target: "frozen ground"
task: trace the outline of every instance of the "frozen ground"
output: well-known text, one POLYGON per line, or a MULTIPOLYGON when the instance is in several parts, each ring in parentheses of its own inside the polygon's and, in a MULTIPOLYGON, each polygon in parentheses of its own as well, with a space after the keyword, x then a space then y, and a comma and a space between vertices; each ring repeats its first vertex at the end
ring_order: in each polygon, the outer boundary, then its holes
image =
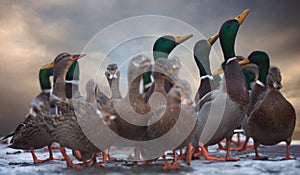
MULTIPOLYGON (((30 151, 16 150, 7 148, 8 145, 0 144, 0 174, 9 174, 7 175, 16 174, 56 174, 222 174, 222 175, 229 174, 292 174, 290 175, 300 174, 300 141, 293 141, 291 148, 291 155, 297 159, 295 160, 282 161, 281 158, 285 157, 285 143, 270 147, 261 146, 259 150, 261 154, 269 156, 269 161, 256 161, 252 160, 254 156, 254 151, 232 152, 232 157, 239 157, 241 160, 237 162, 218 162, 202 160, 193 160, 190 166, 183 165, 179 170, 164 171, 160 165, 147 167, 141 164, 137 166, 124 165, 124 162, 113 162, 105 165, 105 168, 83 168, 78 170, 67 168, 65 161, 50 161, 40 164, 33 164, 33 163, 30 151)), ((130 151, 123 149, 113 149, 111 155, 119 159, 126 159, 130 153, 130 151)), ((216 145, 208 148, 212 155, 222 157, 225 155, 225 151, 218 151, 216 145)), ((46 149, 41 149, 36 151, 38 157, 42 159, 49 157, 46 149)), ((54 150, 54 157, 62 157, 58 150, 54 150)))

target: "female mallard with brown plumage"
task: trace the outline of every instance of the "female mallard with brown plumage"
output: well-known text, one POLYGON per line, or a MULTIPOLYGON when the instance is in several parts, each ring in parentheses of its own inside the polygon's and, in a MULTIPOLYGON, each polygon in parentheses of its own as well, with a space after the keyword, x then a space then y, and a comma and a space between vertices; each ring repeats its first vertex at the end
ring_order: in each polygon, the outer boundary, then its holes
POLYGON ((197 115, 193 108, 190 104, 185 104, 186 101, 190 102, 189 85, 186 81, 181 80, 177 80, 175 85, 174 85, 166 96, 167 103, 165 112, 162 116, 158 115, 151 118, 148 122, 147 131, 145 135, 144 140, 150 141, 151 140, 157 139, 155 143, 159 145, 158 148, 151 144, 143 144, 142 152, 146 159, 155 159, 155 157, 162 156, 165 164, 164 169, 174 169, 179 168, 180 165, 177 161, 176 154, 171 165, 167 160, 164 152, 168 150, 174 150, 174 155, 176 150, 184 147, 188 147, 188 152, 186 158, 186 163, 190 165, 191 159, 191 141, 194 136, 193 133, 193 129, 196 123, 197 115))
MULTIPOLYGON (((94 103, 81 100, 66 100, 65 85, 65 76, 72 63, 85 55, 85 54, 74 55, 68 54, 60 55, 54 60, 53 66, 54 76, 53 98, 51 102, 57 109, 57 113, 49 115, 44 113, 41 111, 37 111, 39 118, 43 123, 54 140, 64 147, 81 151, 83 156, 87 153, 95 153, 107 149, 111 145, 113 136, 108 134, 110 130, 101 117, 101 114, 94 103), (99 136, 99 133, 104 134, 99 136)), ((73 164, 71 160, 66 153, 64 148, 60 148, 68 166, 75 168, 81 167, 82 166, 73 164)), ((44 67, 46 68, 52 64, 44 67)))
POLYGON ((119 86, 120 70, 119 72, 117 64, 109 64, 108 66, 107 64, 107 69, 105 73, 105 75, 109 84, 109 85, 111 92, 111 98, 114 99, 122 99, 122 97, 120 91, 119 86))
POLYGON ((286 142, 287 146, 287 150, 285 160, 294 159, 290 157, 290 145, 293 133, 295 126, 296 119, 296 115, 294 107, 285 98, 279 91, 282 87, 281 82, 281 74, 279 68, 275 67, 271 67, 268 74, 267 79, 267 89, 266 93, 262 99, 256 103, 249 117, 248 125, 250 133, 254 141, 255 155, 255 159, 264 160, 269 158, 263 156, 259 156, 257 148, 259 144, 266 145, 273 145, 277 144, 282 141, 286 142))

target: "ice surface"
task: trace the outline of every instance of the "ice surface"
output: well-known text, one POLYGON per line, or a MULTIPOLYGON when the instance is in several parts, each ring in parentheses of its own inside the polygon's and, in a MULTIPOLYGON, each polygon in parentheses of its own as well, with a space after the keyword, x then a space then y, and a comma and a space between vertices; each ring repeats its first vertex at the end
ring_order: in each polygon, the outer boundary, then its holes
MULTIPOLYGON (((45 163, 38 164, 34 164, 32 158, 31 154, 29 151, 9 149, 6 144, 0 144, 0 174, 60 174, 141 174, 217 174, 252 174, 300 174, 300 142, 294 141, 293 140, 291 148, 291 156, 296 157, 296 160, 281 161, 281 158, 284 158, 286 150, 285 144, 281 144, 269 147, 261 146, 259 149, 260 154, 269 156, 269 161, 258 161, 252 160, 255 154, 253 150, 249 150, 240 152, 231 152, 232 157, 239 157, 241 160, 237 162, 220 162, 204 160, 193 160, 191 165, 187 166, 182 162, 182 167, 178 170, 164 171, 161 165, 145 167, 142 163, 137 166, 125 165, 125 161, 117 162, 112 162, 104 166, 104 168, 83 168, 79 170, 68 168, 64 161, 49 161, 45 163)), ((115 148, 111 150, 111 155, 119 159, 127 159, 132 152, 132 149, 124 149, 126 148, 119 149, 115 148)), ((217 146, 209 146, 209 152, 213 155, 221 157, 225 156, 225 151, 217 150, 217 146)), ((44 159, 48 157, 48 153, 47 149, 36 150, 37 158, 44 159)), ((59 150, 54 150, 54 157, 62 157, 59 150)), ((70 156, 72 151, 68 150, 70 156)), ((159 163, 163 164, 160 160, 159 163)))

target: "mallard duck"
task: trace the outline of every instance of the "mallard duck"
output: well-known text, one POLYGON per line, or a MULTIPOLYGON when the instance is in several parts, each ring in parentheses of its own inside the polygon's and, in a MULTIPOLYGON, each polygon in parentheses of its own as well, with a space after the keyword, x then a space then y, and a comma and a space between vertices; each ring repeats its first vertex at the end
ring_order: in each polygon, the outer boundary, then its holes
MULTIPOLYGON (((34 161, 34 163, 40 163, 44 162, 48 160, 56 160, 53 157, 51 145, 53 142, 52 138, 46 130, 45 128, 40 126, 40 124, 36 118, 36 114, 35 116, 30 113, 25 117, 25 120, 20 124, 17 127, 12 133, 3 138, 4 139, 12 136, 9 147, 11 148, 18 149, 30 150, 34 161), (48 145, 49 154, 49 158, 44 160, 39 160, 35 154, 34 149, 39 149, 44 147, 48 145)), ((39 79, 40 85, 42 92, 31 101, 30 106, 30 111, 39 109, 49 113, 50 107, 49 102, 49 98, 51 90, 51 83, 49 78, 52 74, 52 69, 40 69, 39 74, 39 79)))
POLYGON ((177 80, 176 86, 175 84, 166 96, 167 103, 165 113, 161 116, 156 116, 152 118, 148 121, 147 130, 144 140, 150 141, 155 139, 155 145, 151 144, 144 144, 142 151, 146 159, 155 159, 155 157, 162 156, 164 160, 165 164, 164 169, 174 169, 179 167, 180 165, 176 160, 176 155, 174 155, 174 159, 172 165, 167 161, 164 152, 168 150, 176 150, 181 148, 187 146, 189 147, 187 155, 186 163, 190 165, 191 157, 191 140, 193 137, 193 129, 196 123, 197 116, 192 106, 184 103, 187 101, 191 101, 189 92, 185 92, 189 90, 189 84, 185 81, 181 80, 177 80))
MULTIPOLYGON (((154 77, 154 82, 150 88, 146 93, 144 98, 146 103, 147 103, 150 98, 153 94, 154 92, 157 93, 163 97, 165 97, 171 86, 167 87, 169 89, 166 89, 166 84, 171 84, 172 81, 173 83, 174 76, 172 75, 174 71, 172 65, 170 61, 164 58, 161 58, 157 59, 153 66, 152 73, 153 79, 154 77)), ((154 100, 155 106, 165 105, 164 103, 164 99, 159 98, 159 96, 156 96, 152 98, 154 100)))
MULTIPOLYGON (((257 79, 257 75, 256 75, 258 71, 256 66, 254 64, 250 63, 248 64, 242 64, 242 71, 245 77, 246 83, 250 94, 252 87, 252 83, 256 81, 257 79)), ((237 135, 237 141, 232 140, 232 144, 233 143, 238 146, 241 146, 240 135, 240 133, 243 133, 244 131, 241 127, 241 125, 239 125, 234 131, 237 135)), ((226 150, 221 143, 223 140, 222 141, 218 143, 218 149, 221 150, 226 150)), ((244 60, 245 58, 242 56, 236 56, 237 60, 240 61, 244 60)), ((226 67, 222 67, 222 71, 220 70, 216 71, 219 73, 223 73, 223 69, 226 67)), ((229 150, 239 150, 239 148, 232 148, 229 150)), ((243 123, 246 119, 246 114, 242 122, 243 123)), ((215 73, 216 72, 212 73, 215 74, 215 73)))
POLYGON ((200 85, 197 91, 195 96, 194 101, 197 102, 206 94, 217 87, 216 83, 211 75, 210 64, 209 57, 210 51, 212 46, 218 38, 220 34, 217 34, 212 37, 206 40, 201 40, 196 43, 193 50, 194 54, 194 59, 199 70, 200 78, 201 80, 200 85))
POLYGON ((275 67, 271 67, 268 74, 266 81, 267 89, 266 93, 262 99, 256 103, 249 117, 248 125, 250 134, 254 141, 255 155, 255 159, 264 160, 268 157, 259 156, 257 148, 259 144, 266 145, 273 145, 277 144, 282 141, 286 142, 287 146, 286 160, 295 159, 290 157, 290 145, 292 136, 295 126, 296 119, 296 115, 294 107, 285 98, 279 91, 282 87, 281 82, 281 74, 279 68, 275 67))
POLYGON ((107 72, 106 70, 105 75, 109 84, 111 92, 112 97, 110 98, 115 99, 122 99, 122 97, 120 91, 119 86, 120 70, 119 72, 117 64, 109 64, 107 67, 107 72))
POLYGON ((113 142, 113 134, 108 127, 102 118, 101 114, 97 108, 96 104, 81 100, 66 100, 65 85, 65 78, 67 71, 73 62, 86 55, 84 54, 75 55, 68 54, 64 55, 60 55, 53 61, 55 62, 44 67, 53 66, 54 75, 53 100, 51 101, 57 108, 57 113, 51 115, 43 113, 43 111, 38 111, 39 120, 41 120, 54 140, 61 145, 61 151, 69 167, 77 168, 82 166, 73 164, 71 160, 66 153, 65 149, 62 147, 66 147, 74 150, 78 150, 84 153, 94 153, 108 148, 113 142))
MULTIPOLYGON (((243 132, 246 137, 245 141, 244 142, 240 148, 234 149, 239 151, 248 149, 247 148, 247 144, 249 140, 250 136, 250 134, 248 126, 248 120, 249 116, 255 105, 258 100, 262 98, 266 90, 266 79, 270 65, 269 57, 268 57, 267 53, 266 53, 262 51, 254 51, 245 59, 241 61, 240 60, 240 64, 247 64, 251 63, 257 65, 258 71, 258 78, 253 87, 251 91, 249 102, 249 106, 247 111, 247 115, 244 118, 241 124, 241 128, 245 131, 243 132)), ((247 77, 245 75, 246 79, 247 81, 247 77)))
POLYGON ((193 142, 194 146, 198 146, 200 141, 200 146, 206 158, 210 158, 205 154, 206 150, 204 146, 216 144, 224 138, 226 138, 226 144, 227 152, 225 158, 222 160, 239 160, 230 157, 229 152, 231 139, 234 130, 240 123, 246 113, 249 101, 249 95, 244 76, 241 70, 241 68, 236 58, 234 48, 235 40, 239 27, 249 12, 249 10, 245 10, 240 16, 234 19, 226 21, 221 27, 219 32, 220 42, 225 60, 224 63, 226 67, 223 80, 218 89, 212 91, 203 97, 198 103, 200 111, 198 113, 198 126, 196 132, 196 136, 193 142))
POLYGON ((116 115, 116 119, 113 121, 116 123, 118 130, 118 135, 122 137, 122 139, 117 141, 117 145, 121 146, 135 145, 135 160, 140 160, 140 154, 134 141, 141 141, 145 132, 147 128, 147 121, 152 117, 153 113, 152 113, 150 105, 144 101, 144 95, 139 93, 140 82, 143 76, 143 74, 147 68, 151 63, 151 59, 143 55, 138 55, 130 60, 127 73, 128 75, 128 92, 126 96, 120 100, 113 100, 113 108, 108 112, 112 115, 116 115))
MULTIPOLYGON (((168 56, 175 47, 180 44, 189 39, 193 36, 192 34, 188 34, 188 35, 179 36, 175 37, 170 35, 166 35, 158 38, 155 42, 153 46, 153 56, 155 62, 158 58, 168 58, 168 56)), ((152 67, 150 65, 143 76, 143 81, 144 91, 145 93, 152 84, 151 73, 151 71, 152 67)))

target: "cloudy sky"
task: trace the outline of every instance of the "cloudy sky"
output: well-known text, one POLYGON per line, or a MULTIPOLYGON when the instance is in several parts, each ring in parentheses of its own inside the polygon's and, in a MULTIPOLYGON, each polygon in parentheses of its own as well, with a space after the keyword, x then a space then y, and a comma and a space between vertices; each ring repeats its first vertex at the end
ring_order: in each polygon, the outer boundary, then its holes
MULTIPOLYGON (((157 37, 167 34, 178 35, 193 33, 194 37, 183 45, 175 49, 172 54, 180 57, 183 65, 181 76, 190 78, 194 90, 199 82, 198 72, 194 63, 191 51, 196 41, 208 37, 216 33, 223 22, 238 15, 246 8, 250 8, 250 13, 240 29, 236 43, 236 54, 246 56, 255 50, 262 50, 267 52, 271 59, 271 64, 277 66, 281 69, 283 78, 283 87, 282 92, 295 107, 300 115, 300 104, 298 90, 300 83, 298 76, 300 72, 299 58, 300 54, 299 44, 300 40, 300 13, 298 9, 300 2, 296 0, 281 1, 277 0, 272 2, 255 0, 247 1, 230 0, 226 1, 218 0, 214 1, 204 0, 187 1, 181 0, 168 0, 164 1, 156 0, 148 1, 130 0, 126 1, 118 0, 101 1, 91 0, 82 1, 78 0, 42 1, 22 1, 8 0, 0 2, 0 75, 1 104, 0 113, 0 135, 6 134, 22 121, 27 113, 30 100, 39 93, 38 74, 39 67, 51 61, 60 53, 64 51, 75 53, 84 52, 88 54, 84 59, 80 60, 82 86, 88 78, 96 78, 106 92, 107 83, 103 79, 103 72, 106 64, 113 62, 118 63, 121 70, 122 78, 123 94, 126 90, 126 67, 129 58, 138 53, 143 53, 152 57, 151 52, 153 43, 157 37)), ((211 67, 214 71, 223 58, 218 41, 213 47, 210 59, 212 63, 211 67)), ((296 129, 295 136, 300 140, 300 129, 296 129)))

